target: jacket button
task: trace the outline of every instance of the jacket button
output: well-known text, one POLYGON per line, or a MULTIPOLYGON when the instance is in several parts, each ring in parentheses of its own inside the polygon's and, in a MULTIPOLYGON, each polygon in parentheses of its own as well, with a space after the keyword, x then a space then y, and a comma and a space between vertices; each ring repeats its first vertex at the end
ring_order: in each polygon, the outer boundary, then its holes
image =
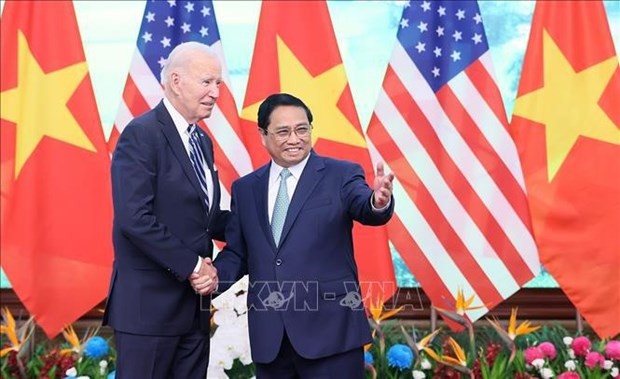
POLYGON ((276 259, 275 263, 277 266, 281 266, 282 262, 282 260, 280 259, 276 259))

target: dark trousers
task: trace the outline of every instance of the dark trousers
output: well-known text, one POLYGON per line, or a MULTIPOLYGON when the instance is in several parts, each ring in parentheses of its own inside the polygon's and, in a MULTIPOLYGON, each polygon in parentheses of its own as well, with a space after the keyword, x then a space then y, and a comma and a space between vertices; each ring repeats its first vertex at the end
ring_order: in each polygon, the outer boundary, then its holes
POLYGON ((209 360, 209 334, 196 330, 181 336, 154 336, 130 334, 117 331, 114 332, 117 351, 116 378, 121 379, 147 378, 152 379, 205 379, 209 360))
POLYGON ((318 359, 308 359, 301 356, 295 351, 285 333, 278 355, 274 361, 266 364, 256 363, 256 379, 362 379, 365 377, 364 368, 364 357, 363 348, 361 347, 342 353, 318 359))

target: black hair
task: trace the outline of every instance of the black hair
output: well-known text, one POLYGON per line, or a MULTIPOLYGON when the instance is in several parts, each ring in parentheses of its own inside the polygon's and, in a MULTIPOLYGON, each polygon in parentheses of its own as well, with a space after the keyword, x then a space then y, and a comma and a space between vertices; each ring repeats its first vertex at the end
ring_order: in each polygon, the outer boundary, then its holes
POLYGON ((269 123, 272 112, 279 106, 293 106, 302 108, 306 113, 309 123, 312 123, 313 117, 310 110, 302 100, 292 95, 285 93, 277 93, 269 96, 259 105, 257 121, 258 126, 265 134, 267 131, 267 127, 269 123))

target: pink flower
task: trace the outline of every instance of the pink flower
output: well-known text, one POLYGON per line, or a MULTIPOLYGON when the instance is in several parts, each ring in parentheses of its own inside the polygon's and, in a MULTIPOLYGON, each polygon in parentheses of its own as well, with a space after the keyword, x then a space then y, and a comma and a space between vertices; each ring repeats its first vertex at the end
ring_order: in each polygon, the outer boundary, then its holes
POLYGON ((608 358, 614 360, 620 360, 620 341, 614 340, 608 342, 605 348, 605 353, 608 358))
POLYGON ((569 371, 567 371, 563 373, 559 375, 558 375, 557 379, 581 379, 579 374, 575 372, 569 371))
POLYGON ((532 346, 534 347, 528 347, 524 352, 524 356, 527 364, 532 364, 533 361, 537 359, 544 359, 545 355, 543 351, 538 347, 536 346, 532 346))
POLYGON ((542 343, 538 345, 538 346, 549 360, 553 360, 556 356, 556 349, 554 345, 550 342, 542 342, 542 343))
POLYGON ((597 352, 589 352, 586 356, 585 360, 585 364, 588 368, 593 369, 598 365, 602 368, 603 368, 604 362, 605 361, 604 357, 601 353, 597 352))
POLYGON ((571 347, 573 350, 576 356, 586 356, 587 354, 590 350, 592 346, 591 342, 588 338, 584 336, 581 336, 574 339, 571 345, 571 347))

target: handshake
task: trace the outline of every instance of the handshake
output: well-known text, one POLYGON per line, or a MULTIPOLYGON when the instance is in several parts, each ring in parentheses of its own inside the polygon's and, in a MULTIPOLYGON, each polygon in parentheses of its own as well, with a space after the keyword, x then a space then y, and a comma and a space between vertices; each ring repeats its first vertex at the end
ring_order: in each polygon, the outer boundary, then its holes
POLYGON ((214 266, 210 258, 203 258, 199 271, 192 273, 189 279, 192 287, 195 290, 196 294, 204 295, 208 295, 212 293, 217 290, 218 286, 218 281, 217 270, 214 266))

